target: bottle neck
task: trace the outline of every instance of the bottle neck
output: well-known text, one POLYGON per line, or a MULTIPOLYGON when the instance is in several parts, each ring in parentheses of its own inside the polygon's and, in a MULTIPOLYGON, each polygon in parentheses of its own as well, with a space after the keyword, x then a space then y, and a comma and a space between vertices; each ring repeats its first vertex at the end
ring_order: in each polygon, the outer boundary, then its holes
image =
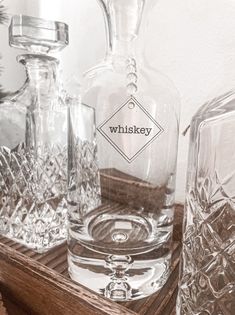
POLYGON ((141 23, 144 6, 146 0, 99 0, 105 18, 107 43, 107 56, 118 57, 123 57, 128 58, 128 56, 134 56, 135 54, 136 39, 138 38, 139 30, 141 23))
POLYGON ((18 61, 25 66, 26 70, 26 75, 27 77, 26 82, 29 88, 35 90, 35 94, 50 96, 54 94, 58 91, 58 66, 59 63, 57 59, 52 57, 33 54, 26 54, 18 57, 18 61))
POLYGON ((112 41, 112 50, 109 50, 107 54, 109 57, 114 58, 125 61, 127 58, 131 57, 135 57, 137 52, 136 51, 136 40, 128 41, 118 40, 116 39, 112 41))

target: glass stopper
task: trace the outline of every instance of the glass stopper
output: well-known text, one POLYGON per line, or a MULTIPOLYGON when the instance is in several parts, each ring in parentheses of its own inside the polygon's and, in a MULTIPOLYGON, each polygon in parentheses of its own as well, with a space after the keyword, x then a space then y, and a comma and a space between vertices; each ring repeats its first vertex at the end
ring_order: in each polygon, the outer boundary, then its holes
POLYGON ((50 21, 39 18, 23 15, 16 15, 12 17, 10 26, 9 27, 9 42, 10 46, 30 51, 32 53, 46 54, 50 52, 56 52, 61 50, 68 45, 69 40, 68 29, 68 25, 64 23, 55 21, 50 21))

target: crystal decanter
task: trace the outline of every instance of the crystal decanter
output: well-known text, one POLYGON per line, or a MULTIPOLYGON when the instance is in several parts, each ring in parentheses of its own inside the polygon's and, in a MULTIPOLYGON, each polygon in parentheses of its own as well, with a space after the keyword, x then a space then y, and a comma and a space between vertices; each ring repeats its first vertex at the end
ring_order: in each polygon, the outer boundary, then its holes
POLYGON ((81 107, 79 117, 86 117, 78 124, 71 111, 69 121, 69 168, 68 172, 69 182, 68 198, 69 218, 69 248, 68 259, 70 276, 75 280, 106 297, 119 301, 137 299, 150 295, 162 287, 168 277, 171 255, 171 240, 173 224, 176 163, 178 139, 179 105, 178 94, 171 82, 147 63, 139 43, 139 30, 144 15, 148 10, 148 0, 99 0, 107 24, 108 52, 105 60, 85 74, 82 102, 89 105, 81 107))
POLYGON ((235 142, 234 138, 235 130, 235 92, 230 92, 204 105, 196 114, 192 120, 187 185, 187 190, 185 211, 183 245, 181 268, 177 306, 177 315, 233 315, 235 311, 235 142))
POLYGON ((5 236, 18 242, 38 252, 44 252, 64 241, 67 235, 66 229, 67 223, 66 185, 67 179, 67 108, 60 94, 60 85, 58 81, 58 60, 47 54, 59 51, 68 44, 68 27, 64 23, 49 21, 28 16, 17 15, 12 17, 9 29, 9 41, 11 46, 22 49, 27 50, 27 54, 18 56, 18 61, 25 67, 27 78, 22 88, 4 100, 0 105, 0 233, 5 236))

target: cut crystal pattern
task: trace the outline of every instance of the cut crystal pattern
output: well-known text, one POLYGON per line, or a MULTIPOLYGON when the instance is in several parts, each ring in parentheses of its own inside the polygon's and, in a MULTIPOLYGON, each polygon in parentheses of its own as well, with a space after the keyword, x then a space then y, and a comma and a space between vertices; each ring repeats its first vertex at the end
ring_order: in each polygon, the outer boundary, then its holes
MULTIPOLYGON (((201 204, 195 204, 195 194, 190 193, 188 196, 186 209, 188 217, 191 217, 190 223, 187 227, 184 235, 182 265, 182 277, 179 289, 178 304, 179 314, 184 315, 192 314, 193 315, 203 314, 212 315, 232 315, 235 308, 235 217, 235 211, 231 202, 225 200, 216 202, 209 207, 209 211, 204 212, 205 207, 201 204), (196 225, 192 225, 194 220, 191 218, 197 209, 197 215, 198 221, 196 225)), ((206 188, 200 192, 209 192, 206 188)), ((197 199, 202 201, 202 196, 197 199)))
POLYGON ((203 106, 192 120, 190 154, 188 172, 187 195, 186 200, 182 260, 181 269, 181 279, 179 285, 179 291, 177 303, 177 315, 233 315, 235 311, 235 188, 235 177, 234 122, 235 118, 234 105, 234 91, 203 106))
POLYGON ((25 245, 38 251, 44 251, 62 242, 66 237, 66 225, 67 207, 65 198, 66 188, 67 172, 66 168, 67 164, 67 149, 56 147, 44 149, 44 153, 39 154, 25 150, 24 145, 20 145, 12 151, 5 147, 0 147, 0 233, 25 245))

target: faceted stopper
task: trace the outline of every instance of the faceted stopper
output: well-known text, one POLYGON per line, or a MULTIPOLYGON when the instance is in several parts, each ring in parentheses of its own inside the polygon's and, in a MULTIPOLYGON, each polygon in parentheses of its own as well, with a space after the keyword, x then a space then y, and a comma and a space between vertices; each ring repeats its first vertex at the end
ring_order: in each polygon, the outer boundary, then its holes
POLYGON ((12 17, 10 26, 9 27, 9 42, 10 46, 30 51, 32 53, 42 54, 59 51, 68 45, 69 39, 68 30, 68 26, 67 24, 55 21, 50 21, 39 18, 23 15, 16 15, 12 17))

